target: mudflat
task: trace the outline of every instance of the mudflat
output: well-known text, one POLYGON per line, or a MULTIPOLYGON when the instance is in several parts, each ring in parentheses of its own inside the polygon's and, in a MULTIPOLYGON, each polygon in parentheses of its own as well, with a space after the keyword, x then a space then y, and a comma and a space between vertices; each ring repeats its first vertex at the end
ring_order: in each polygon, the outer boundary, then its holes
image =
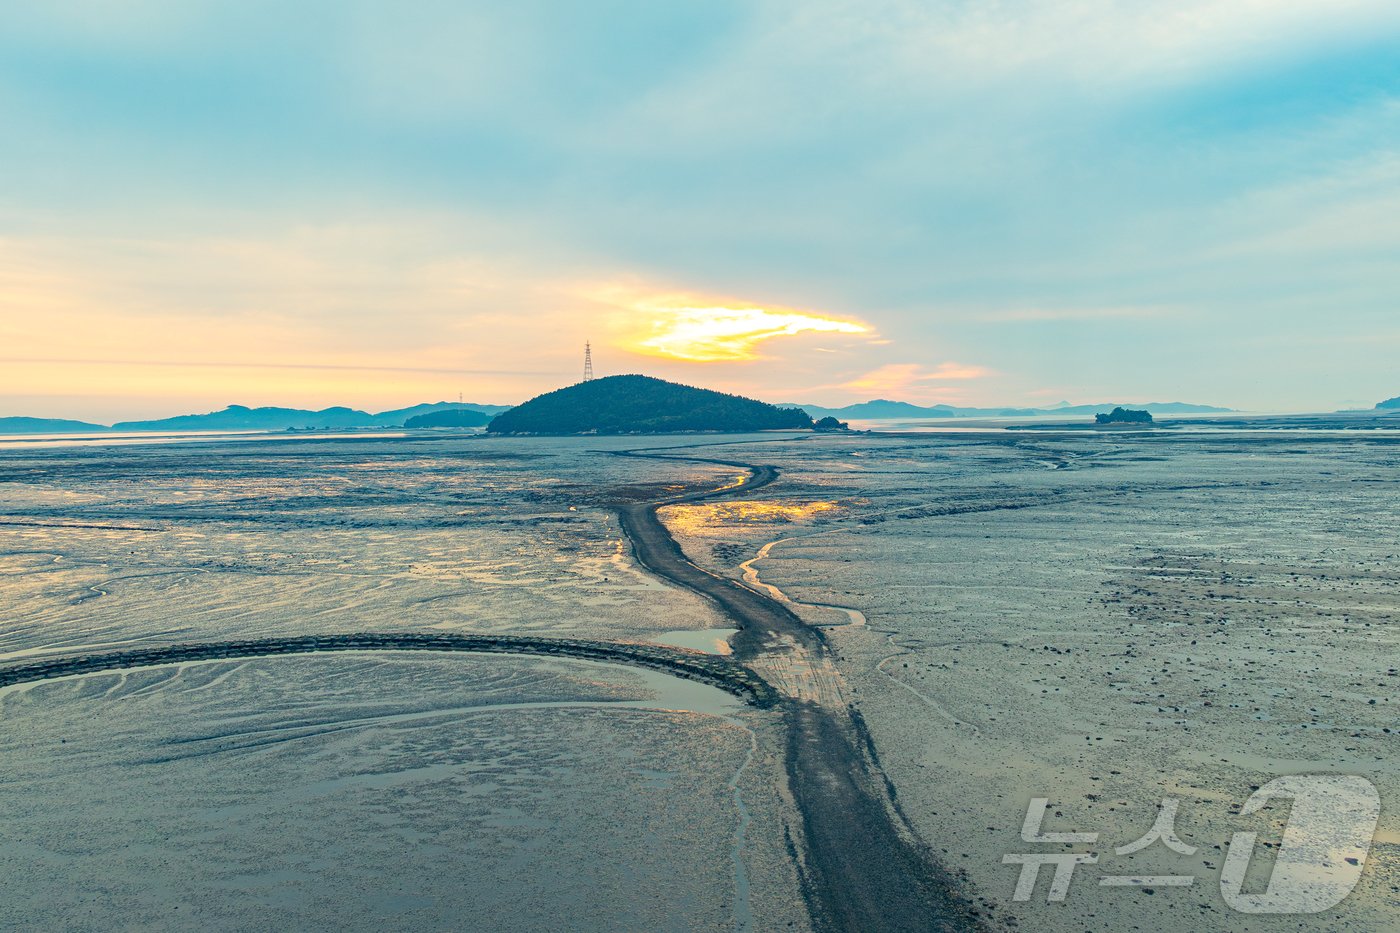
POLYGON ((338 642, 371 632, 386 647, 426 640, 587 647, 644 669, 568 658, 368 652, 195 659, 3 687, 7 835, 0 842, 16 909, 60 924, 98 915, 159 926, 176 906, 234 926, 288 916, 298 922, 440 930, 471 903, 488 904, 494 926, 525 929, 564 909, 596 928, 1380 930, 1400 916, 1395 719, 1400 445, 1384 433, 1209 431, 1012 432, 640 438, 372 439, 0 451, 0 666, 11 669, 190 644, 338 642), (1317 916, 1264 917, 1235 912, 1219 894, 1223 854, 1234 832, 1259 832, 1258 883, 1289 814, 1286 805, 1242 815, 1251 791, 1282 775, 1340 773, 1366 778, 1386 805, 1358 887, 1343 903, 1317 916), (1048 876, 1022 901, 1010 855, 1045 850, 1020 838, 1032 799, 1048 797, 1044 831, 1097 833, 1095 841, 1057 849, 1088 853, 1063 901, 1047 902, 1048 876), (645 667, 653 657, 704 671, 749 670, 779 697, 768 708, 645 667), (646 644, 685 632, 738 630, 725 661, 646 644), (1118 855, 1152 827, 1166 799, 1189 855, 1158 845, 1118 855), (1179 886, 1101 886, 1103 878, 1125 875, 1189 877, 1179 886), (184 852, 205 853, 177 873, 180 890, 148 886, 184 852), (133 822, 123 808, 173 793, 174 808, 133 822), (387 879, 372 866, 408 858, 415 877, 387 879), (619 909, 638 883, 652 894, 643 911, 619 909))
POLYGON ((1400 798, 1395 747, 1400 632, 1398 440, 1381 433, 1201 432, 861 435, 743 448, 746 457, 777 466, 783 477, 748 503, 679 505, 662 513, 695 563, 766 588, 824 632, 843 683, 869 730, 902 811, 949 870, 965 872, 975 900, 993 917, 1031 929, 1375 930, 1395 928, 1400 912, 1400 825, 1389 802, 1400 798), (1234 832, 1258 832, 1253 890, 1262 890, 1289 811, 1285 802, 1246 816, 1239 811, 1252 792, 1277 776, 1300 774, 1356 774, 1375 785, 1384 804, 1378 830, 1357 889, 1339 905, 1317 915, 1263 916, 1233 911, 1220 895, 1223 858, 1234 832), (1094 854, 1098 862, 1078 867, 1064 902, 1047 902, 1049 868, 1028 901, 1013 899, 1020 868, 1005 855, 1071 851, 1094 854), (1043 831, 1097 833, 1092 844, 1026 844, 1019 835, 1033 797, 1050 800, 1043 831), (1177 801, 1176 829, 1191 855, 1161 845, 1117 854, 1148 832, 1167 799, 1177 801), (1186 876, 1182 886, 1099 884, 1111 876, 1186 876))

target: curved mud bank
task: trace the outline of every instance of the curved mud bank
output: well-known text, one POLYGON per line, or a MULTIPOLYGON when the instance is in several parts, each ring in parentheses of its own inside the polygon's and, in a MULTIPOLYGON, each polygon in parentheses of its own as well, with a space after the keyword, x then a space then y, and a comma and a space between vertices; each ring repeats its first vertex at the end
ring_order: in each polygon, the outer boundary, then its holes
POLYGON ((513 654, 562 657, 616 663, 660 671, 674 676, 714 686, 760 708, 772 707, 779 699, 775 690, 753 671, 727 658, 653 645, 522 636, 391 633, 360 633, 344 635, 292 637, 175 645, 50 660, 0 667, 0 687, 85 674, 184 662, 349 651, 412 651, 513 654))

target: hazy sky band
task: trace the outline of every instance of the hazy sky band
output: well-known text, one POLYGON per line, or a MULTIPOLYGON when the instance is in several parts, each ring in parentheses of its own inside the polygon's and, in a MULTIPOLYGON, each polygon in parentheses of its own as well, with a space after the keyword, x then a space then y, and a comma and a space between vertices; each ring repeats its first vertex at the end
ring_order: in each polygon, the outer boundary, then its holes
POLYGON ((190 361, 112 359, 52 359, 0 358, 0 363, 66 366, 161 367, 227 369, 293 369, 368 372, 393 372, 477 376, 514 376, 563 378, 575 375, 570 372, 557 371, 553 372, 517 370, 467 370, 443 367, 394 367, 371 364, 328 364, 241 362, 196 360, 190 361))
POLYGON ((1400 394, 1392 361, 1400 344, 1400 7, 1388 2, 821 3, 798 4, 126 3, 50 3, 0 12, 0 111, 6 191, 0 202, 0 347, 29 359, 230 360, 259 372, 212 374, 195 387, 138 367, 105 368, 75 383, 71 366, 6 365, 0 393, 9 409, 28 392, 49 409, 8 413, 85 415, 82 399, 131 399, 129 415, 166 414, 175 402, 387 406, 465 394, 485 401, 522 399, 578 372, 587 338, 602 372, 641 371, 787 401, 843 402, 874 395, 975 404, 1182 398, 1259 409, 1336 407, 1400 394), (800 331, 755 343, 752 359, 702 363, 641 353, 659 325, 649 296, 683 293, 726 307, 791 309, 814 318, 861 323, 863 333, 800 331), (334 379, 370 359, 384 380, 334 379))

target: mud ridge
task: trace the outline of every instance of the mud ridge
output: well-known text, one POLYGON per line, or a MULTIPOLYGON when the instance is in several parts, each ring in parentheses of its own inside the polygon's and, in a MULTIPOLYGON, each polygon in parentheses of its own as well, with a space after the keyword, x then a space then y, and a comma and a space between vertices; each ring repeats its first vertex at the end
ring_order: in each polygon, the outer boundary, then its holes
POLYGON ((179 644, 99 654, 55 658, 37 662, 0 667, 0 687, 85 674, 188 662, 344 651, 411 651, 539 655, 608 662, 647 668, 717 687, 759 708, 773 707, 778 698, 776 691, 753 671, 727 658, 648 644, 521 636, 399 633, 360 633, 354 634, 274 638, 194 644, 179 644))

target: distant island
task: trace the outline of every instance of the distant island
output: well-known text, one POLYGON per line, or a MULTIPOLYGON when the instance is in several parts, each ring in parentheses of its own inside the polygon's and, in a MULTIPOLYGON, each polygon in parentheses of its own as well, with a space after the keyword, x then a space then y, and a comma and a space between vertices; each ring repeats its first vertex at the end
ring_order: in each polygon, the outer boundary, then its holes
POLYGON ((448 428, 481 427, 489 423, 492 416, 475 410, 462 408, 460 409, 444 409, 408 417, 402 425, 406 428, 448 428))
POLYGON ((0 417, 0 434, 68 433, 106 431, 123 432, 254 431, 310 430, 407 426, 408 421, 424 415, 453 411, 470 412, 474 426, 485 425, 492 416, 507 410, 509 406, 444 401, 373 413, 345 407, 333 407, 320 410, 232 405, 216 412, 183 415, 153 420, 119 422, 109 425, 62 419, 22 417, 0 417))
POLYGON ((150 431, 255 430, 271 430, 362 427, 370 425, 371 419, 363 412, 344 407, 333 407, 318 411, 311 411, 274 407, 251 408, 240 405, 230 405, 221 411, 202 414, 193 414, 143 421, 118 422, 112 425, 112 430, 121 432, 150 431))
POLYGON ((62 434, 109 430, 106 426, 74 420, 17 416, 15 417, 0 417, 0 434, 62 434))
POLYGON ((1400 397, 1396 397, 1378 403, 1375 407, 1378 410, 1388 411, 1393 410, 1400 410, 1400 397))
MULTIPOLYGON (((908 420, 938 418, 991 417, 1029 417, 1090 415, 1116 407, 1128 408, 1129 403, 1113 402, 1073 405, 1065 401, 1042 408, 1004 407, 958 407, 941 404, 929 406, 921 406, 906 402, 883 399, 877 399, 841 407, 831 408, 808 404, 797 405, 815 418, 830 416, 840 420, 908 420)), ((1133 406, 1155 415, 1200 414, 1217 414, 1232 413, 1233 409, 1214 406, 1179 402, 1150 402, 1133 406)))
POLYGON ((149 421, 119 422, 111 427, 117 431, 165 431, 331 429, 384 427, 401 427, 411 418, 440 411, 467 410, 488 416, 505 408, 497 406, 478 406, 452 402, 422 404, 403 409, 391 410, 373 414, 345 407, 333 407, 316 411, 271 407, 250 408, 242 405, 231 405, 221 411, 204 414, 193 414, 149 421), (494 412, 482 412, 481 407, 495 407, 494 412))
POLYGON ((1153 415, 1145 410, 1134 410, 1116 406, 1110 413, 1095 413, 1095 423, 1101 425, 1124 424, 1153 424, 1153 415))
POLYGON ((780 429, 809 430, 814 427, 811 416, 799 408, 783 408, 749 398, 687 386, 644 375, 619 375, 590 380, 540 395, 494 418, 486 429, 493 434, 613 434, 691 432, 743 432, 780 429))

